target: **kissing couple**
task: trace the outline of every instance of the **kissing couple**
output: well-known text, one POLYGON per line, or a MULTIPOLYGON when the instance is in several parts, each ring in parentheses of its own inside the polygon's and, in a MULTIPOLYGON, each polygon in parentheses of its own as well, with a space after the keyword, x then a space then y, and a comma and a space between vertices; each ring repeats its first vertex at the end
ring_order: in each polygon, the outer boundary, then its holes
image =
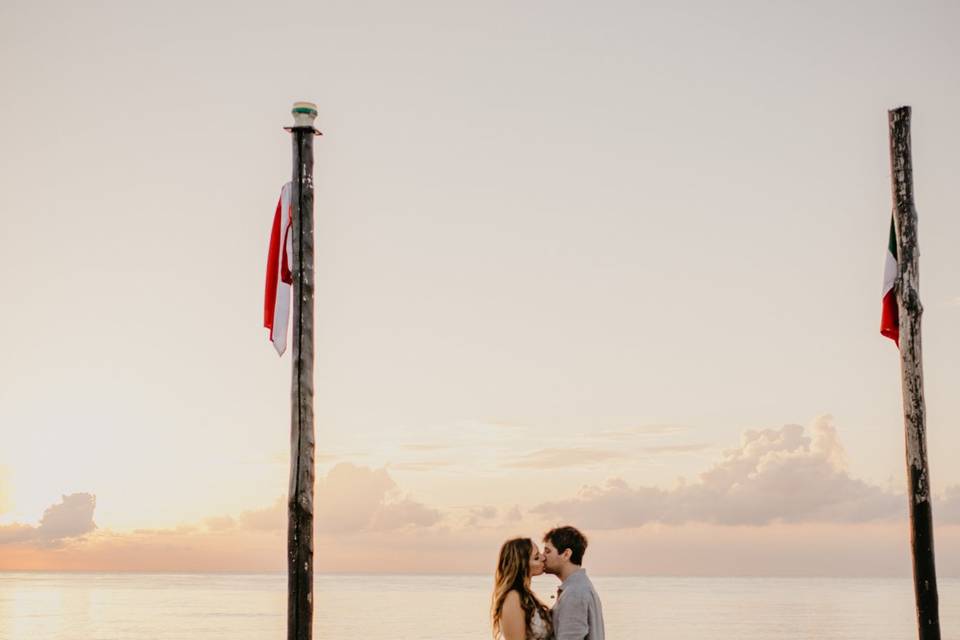
POLYGON ((531 538, 514 538, 503 543, 499 555, 491 604, 492 636, 498 640, 604 640, 604 625, 601 603, 598 595, 582 566, 588 539, 573 526, 562 526, 550 530, 543 537, 543 552, 531 538), (531 578, 545 572, 554 575, 561 581, 552 609, 539 600, 531 588, 531 578))

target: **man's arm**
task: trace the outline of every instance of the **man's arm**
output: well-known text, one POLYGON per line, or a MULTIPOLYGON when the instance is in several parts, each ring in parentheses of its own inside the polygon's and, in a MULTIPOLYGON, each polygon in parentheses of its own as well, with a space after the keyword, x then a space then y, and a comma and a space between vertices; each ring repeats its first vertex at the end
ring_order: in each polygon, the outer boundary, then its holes
POLYGON ((588 594, 577 591, 571 591, 563 595, 562 607, 558 613, 556 640, 584 640, 589 631, 588 620, 588 594))

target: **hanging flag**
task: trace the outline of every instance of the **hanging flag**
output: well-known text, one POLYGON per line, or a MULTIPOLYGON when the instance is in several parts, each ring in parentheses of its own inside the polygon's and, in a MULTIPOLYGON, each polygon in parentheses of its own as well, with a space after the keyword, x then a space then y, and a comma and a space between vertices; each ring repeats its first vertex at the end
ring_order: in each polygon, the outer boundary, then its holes
POLYGON ((888 243, 888 248, 886 253, 882 293, 882 313, 880 330, 881 334, 893 340, 899 347, 899 312, 895 288, 895 284, 898 273, 897 243, 895 227, 893 218, 891 218, 890 231, 888 243))
POLYGON ((282 187, 273 222, 267 262, 264 307, 264 327, 270 329, 270 339, 279 355, 283 354, 286 348, 288 326, 289 322, 292 276, 290 267, 292 263, 292 240, 290 206, 292 184, 288 182, 282 187))

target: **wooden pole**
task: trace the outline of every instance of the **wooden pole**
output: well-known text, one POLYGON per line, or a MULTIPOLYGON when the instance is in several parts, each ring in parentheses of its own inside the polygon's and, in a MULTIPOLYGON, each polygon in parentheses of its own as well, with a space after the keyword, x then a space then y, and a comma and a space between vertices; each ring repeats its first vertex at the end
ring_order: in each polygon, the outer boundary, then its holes
POLYGON ((888 111, 893 203, 897 243, 898 274, 896 288, 899 311, 899 335, 905 432, 906 461, 909 489, 909 504, 914 584, 920 640, 940 640, 940 635, 929 477, 926 449, 926 434, 921 345, 921 323, 922 307, 919 294, 919 254, 917 238, 917 214, 914 203, 910 129, 911 107, 905 106, 888 111))
POLYGON ((292 133, 293 167, 291 200, 293 305, 292 337, 291 444, 291 461, 288 496, 288 640, 312 640, 313 604, 313 538, 314 458, 315 443, 313 405, 314 326, 313 319, 314 296, 313 203, 313 137, 318 133, 312 125, 318 113, 314 104, 297 102, 293 109, 295 125, 286 129, 292 133))

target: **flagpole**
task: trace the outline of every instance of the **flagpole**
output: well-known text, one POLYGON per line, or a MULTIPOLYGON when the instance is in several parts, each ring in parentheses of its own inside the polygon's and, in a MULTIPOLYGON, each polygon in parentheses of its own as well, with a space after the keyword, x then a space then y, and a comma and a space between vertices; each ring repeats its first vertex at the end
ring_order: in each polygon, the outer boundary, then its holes
POLYGON ((923 311, 919 294, 919 254, 917 236, 917 214, 914 203, 910 127, 911 107, 904 106, 888 111, 893 204, 897 243, 898 272, 896 291, 899 313, 899 335, 905 432, 906 458, 909 489, 909 503, 914 584, 919 634, 919 640, 940 640, 937 588, 935 570, 933 532, 927 452, 921 345, 921 316, 923 311))
POLYGON ((313 545, 314 457, 315 444, 313 402, 314 329, 313 316, 314 299, 313 196, 313 138, 320 133, 313 126, 318 111, 313 103, 297 102, 293 107, 294 126, 285 128, 292 133, 293 167, 291 202, 293 303, 292 337, 291 442, 291 460, 288 496, 288 541, 287 550, 288 572, 288 640, 311 640, 313 616, 313 545))

